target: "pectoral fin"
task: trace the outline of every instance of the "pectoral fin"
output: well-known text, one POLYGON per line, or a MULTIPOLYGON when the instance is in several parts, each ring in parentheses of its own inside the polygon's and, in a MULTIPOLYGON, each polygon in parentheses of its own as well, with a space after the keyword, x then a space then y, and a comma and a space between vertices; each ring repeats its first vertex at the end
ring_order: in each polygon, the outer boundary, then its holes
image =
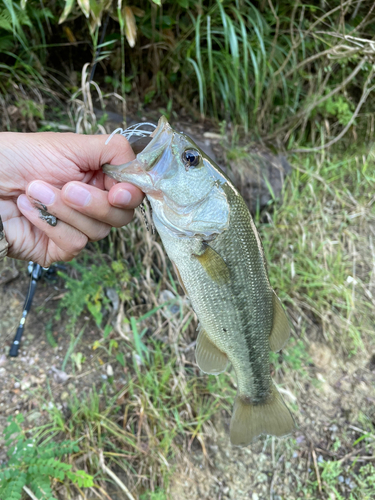
POLYGON ((290 334, 290 326, 285 312, 280 301, 275 292, 273 294, 273 324, 269 340, 270 349, 275 352, 278 352, 284 346, 288 339, 290 334))
POLYGON ((203 253, 199 255, 195 254, 194 255, 198 260, 207 273, 214 282, 220 285, 222 285, 228 282, 230 278, 230 274, 229 269, 227 264, 221 256, 213 249, 207 245, 203 253))
POLYGON ((228 363, 228 359, 225 353, 219 350, 211 341, 208 337, 206 332, 202 329, 201 329, 198 336, 196 348, 196 360, 199 367, 203 372, 210 374, 218 374, 224 371, 228 363))

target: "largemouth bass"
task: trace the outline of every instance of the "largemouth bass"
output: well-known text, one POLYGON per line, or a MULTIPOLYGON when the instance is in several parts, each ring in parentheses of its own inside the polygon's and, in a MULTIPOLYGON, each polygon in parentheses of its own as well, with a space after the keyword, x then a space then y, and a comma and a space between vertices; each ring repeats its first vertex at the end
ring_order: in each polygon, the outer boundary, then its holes
POLYGON ((232 362, 237 378, 237 392, 230 427, 230 436, 232 444, 246 446, 261 434, 280 436, 289 434, 295 427, 294 420, 273 383, 270 373, 269 352, 280 350, 289 337, 290 327, 281 303, 270 285, 262 243, 245 202, 231 182, 214 162, 204 154, 188 136, 177 132, 170 126, 165 117, 161 117, 150 141, 145 140, 135 160, 120 166, 104 165, 103 171, 116 180, 129 182, 137 186, 145 193, 151 204, 154 224, 161 238, 167 253, 173 263, 181 285, 188 296, 200 322, 196 348, 196 361, 202 371, 211 374, 218 374, 226 369, 228 362, 232 362))

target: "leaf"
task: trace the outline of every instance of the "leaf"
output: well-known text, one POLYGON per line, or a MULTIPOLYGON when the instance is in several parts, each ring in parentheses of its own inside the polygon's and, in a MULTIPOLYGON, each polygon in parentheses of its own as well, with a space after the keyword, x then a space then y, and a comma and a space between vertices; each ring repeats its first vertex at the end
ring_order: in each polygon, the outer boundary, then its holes
POLYGON ((116 355, 116 360, 120 363, 122 367, 125 367, 125 362, 126 364, 124 354, 121 352, 116 355))
POLYGON ((105 339, 112 333, 113 329, 113 327, 112 326, 107 324, 104 329, 103 334, 104 339, 105 339))
POLYGON ((84 488, 92 487, 94 483, 93 482, 93 477, 82 470, 78 470, 74 472, 68 471, 66 474, 73 483, 78 484, 79 487, 86 487, 84 488))
POLYGON ((135 46, 137 31, 136 23, 133 11, 131 7, 125 6, 123 10, 123 16, 125 20, 125 35, 128 42, 131 48, 135 46))
POLYGON ((73 7, 74 3, 75 0, 66 0, 65 6, 62 14, 58 22, 58 24, 60 24, 64 22, 70 13, 73 7))
POLYGON ((77 0, 78 4, 86 18, 89 18, 90 10, 90 4, 89 0, 77 0))
POLYGON ((153 3, 161 7, 161 0, 152 0, 153 3))

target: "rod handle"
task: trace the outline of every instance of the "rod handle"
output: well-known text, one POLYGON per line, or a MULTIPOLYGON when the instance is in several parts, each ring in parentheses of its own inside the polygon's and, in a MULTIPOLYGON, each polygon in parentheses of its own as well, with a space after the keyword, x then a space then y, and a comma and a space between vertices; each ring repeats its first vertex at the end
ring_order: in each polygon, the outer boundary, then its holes
POLYGON ((9 354, 10 357, 17 357, 18 355, 19 348, 20 344, 20 342, 23 332, 23 325, 20 325, 17 330, 16 335, 10 349, 9 354))

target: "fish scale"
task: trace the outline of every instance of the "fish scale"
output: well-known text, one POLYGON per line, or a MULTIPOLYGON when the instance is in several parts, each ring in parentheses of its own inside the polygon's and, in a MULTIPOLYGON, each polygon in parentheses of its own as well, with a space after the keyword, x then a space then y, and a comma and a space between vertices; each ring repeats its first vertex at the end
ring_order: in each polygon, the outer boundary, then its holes
POLYGON ((169 257, 173 263, 181 283, 189 298, 200 323, 196 351, 197 365, 206 373, 217 374, 225 370, 228 360, 233 365, 237 379, 237 392, 230 427, 230 435, 233 445, 249 445, 259 434, 286 435, 294 429, 294 420, 271 380, 269 355, 271 349, 278 351, 287 340, 290 328, 281 304, 269 282, 265 257, 261 241, 246 204, 236 189, 216 164, 201 151, 189 137, 174 130, 162 116, 149 142, 133 162, 118 166, 105 165, 102 170, 117 180, 131 182, 143 189, 151 204, 154 223, 169 257))

